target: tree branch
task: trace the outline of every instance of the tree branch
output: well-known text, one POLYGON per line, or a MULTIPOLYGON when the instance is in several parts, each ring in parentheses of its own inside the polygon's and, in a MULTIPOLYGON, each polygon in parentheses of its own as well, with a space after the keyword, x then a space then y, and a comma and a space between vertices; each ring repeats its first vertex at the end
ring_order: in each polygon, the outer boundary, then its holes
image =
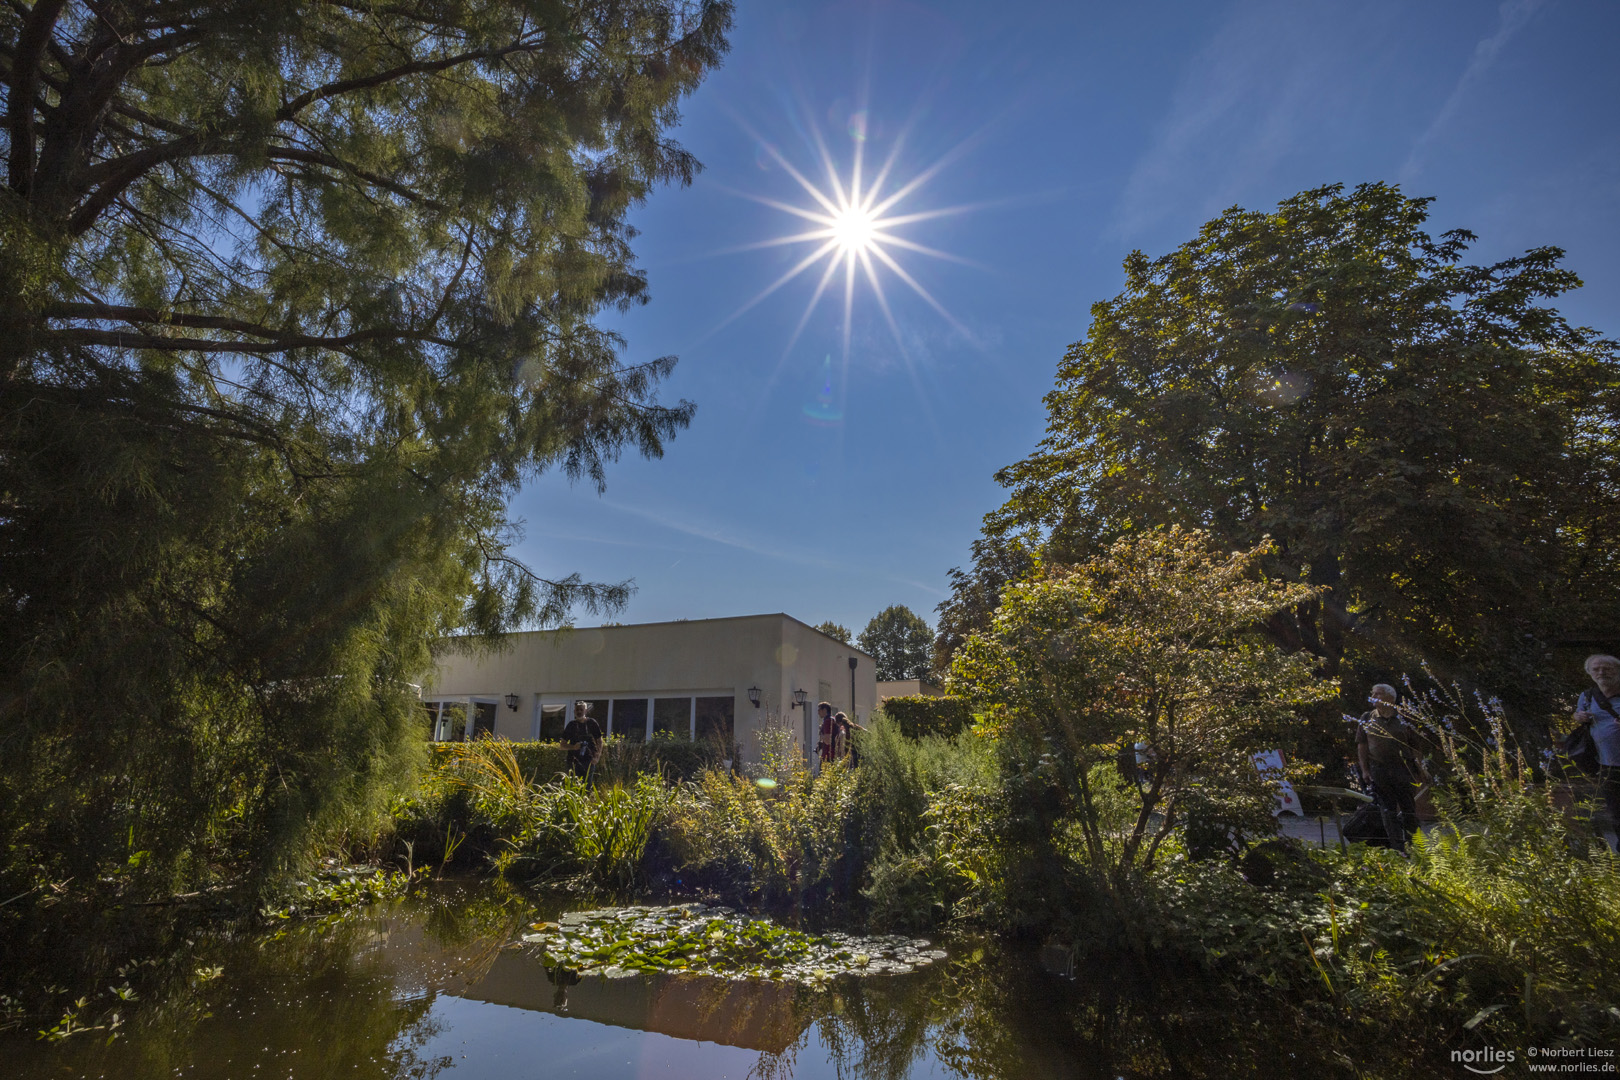
POLYGON ((353 175, 408 200, 441 212, 448 212, 447 206, 404 185, 359 167, 328 154, 288 147, 273 146, 267 149, 267 156, 273 159, 295 161, 307 164, 320 165, 353 175))
POLYGON ((339 349, 375 341, 407 340, 453 348, 459 345, 453 340, 393 327, 368 329, 338 336, 320 336, 284 331, 240 320, 106 304, 58 302, 46 307, 45 316, 51 319, 83 319, 118 320, 137 325, 168 325, 217 330, 269 339, 263 342, 173 337, 147 332, 135 332, 87 327, 73 327, 46 331, 54 340, 74 344, 183 351, 269 353, 305 348, 339 349))
POLYGON ((459 54, 436 61, 417 61, 363 77, 336 81, 310 90, 286 103, 275 115, 278 121, 290 120, 313 103, 356 90, 367 89, 416 74, 429 74, 479 60, 495 59, 518 52, 532 51, 540 46, 539 42, 528 43, 518 42, 499 49, 478 50, 459 54))
POLYGON ((34 167, 34 105, 42 55, 50 41, 65 0, 39 0, 30 13, 18 38, 16 59, 11 72, 11 99, 9 105, 8 127, 10 138, 9 184, 13 191, 25 198, 31 193, 34 167))

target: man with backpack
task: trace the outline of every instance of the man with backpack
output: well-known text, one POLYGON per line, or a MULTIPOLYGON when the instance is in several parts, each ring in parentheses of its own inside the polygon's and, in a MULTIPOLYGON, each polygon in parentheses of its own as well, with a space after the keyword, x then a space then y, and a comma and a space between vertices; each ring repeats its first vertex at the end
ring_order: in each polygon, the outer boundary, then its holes
POLYGON ((1574 718, 1578 725, 1587 726, 1590 740, 1596 752, 1597 781, 1612 828, 1620 839, 1620 659, 1608 654, 1596 654, 1587 658, 1584 668, 1596 687, 1583 692, 1577 702, 1574 718))

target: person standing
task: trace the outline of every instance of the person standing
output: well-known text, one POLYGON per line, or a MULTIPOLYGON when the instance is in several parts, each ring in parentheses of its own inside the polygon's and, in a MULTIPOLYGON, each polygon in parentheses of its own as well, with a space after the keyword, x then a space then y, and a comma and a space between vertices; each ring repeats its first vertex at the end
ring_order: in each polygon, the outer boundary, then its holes
POLYGON ((566 726, 563 733, 563 741, 569 748, 567 756, 569 768, 574 775, 583 778, 587 776, 591 768, 601 757, 603 742, 603 733, 597 721, 589 716, 590 704, 582 700, 574 702, 574 717, 566 726))
POLYGON ((1396 707, 1398 693, 1390 684, 1376 684, 1368 699, 1373 708, 1362 716, 1356 737, 1357 759, 1363 780, 1372 787, 1379 800, 1385 833, 1392 849, 1404 852, 1409 838, 1418 828, 1414 789, 1420 779, 1427 782, 1428 776, 1419 748, 1420 742, 1416 728, 1399 716, 1396 707))
POLYGON ((865 727, 850 719, 846 714, 839 712, 834 719, 842 726, 843 734, 843 748, 840 754, 847 755, 850 767, 859 766, 859 751, 856 745, 856 732, 865 732, 865 727))
POLYGON ((839 728, 834 717, 834 710, 830 703, 823 701, 818 704, 817 708, 820 720, 817 750, 820 761, 824 764, 834 759, 839 728))
POLYGON ((1587 658, 1584 668, 1596 687, 1583 692, 1577 702, 1574 718, 1577 723, 1589 723, 1592 740, 1598 755, 1598 785, 1612 828, 1620 840, 1620 659, 1608 654, 1596 654, 1587 658))

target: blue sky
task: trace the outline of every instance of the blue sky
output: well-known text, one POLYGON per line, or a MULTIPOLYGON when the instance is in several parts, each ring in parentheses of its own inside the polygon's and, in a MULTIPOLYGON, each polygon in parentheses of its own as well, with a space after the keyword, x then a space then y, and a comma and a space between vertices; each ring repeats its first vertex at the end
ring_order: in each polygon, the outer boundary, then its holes
POLYGON ((633 363, 673 352, 682 359, 663 396, 696 401, 697 418, 657 462, 626 458, 610 471, 605 494, 550 474, 528 485, 511 508, 526 530, 517 552, 540 573, 637 583, 623 622, 784 611, 813 623, 832 618, 857 631, 882 607, 902 602, 932 622, 950 567, 965 564, 982 516, 1002 501, 992 473, 1026 455, 1043 434, 1043 396, 1067 345, 1085 335, 1090 304, 1120 291, 1122 258, 1135 247, 1156 256, 1189 239, 1201 223, 1233 204, 1259 209, 1319 183, 1394 180, 1410 194, 1434 196, 1432 231, 1465 226, 1480 235, 1471 258, 1488 262, 1539 245, 1560 245, 1587 285, 1562 303, 1569 318, 1620 337, 1620 63, 1620 5, 1606 0, 1401 0, 1243 0, 1233 3, 740 2, 731 57, 687 104, 677 138, 707 166, 692 188, 661 190, 634 215, 652 303, 614 320, 633 363), (814 226, 760 199, 804 208, 814 204, 786 166, 827 189, 817 135, 846 184, 858 146, 867 176, 892 157, 887 191, 926 176, 890 213, 970 208, 894 227, 892 235, 953 256, 949 260, 891 246, 891 255, 935 303, 877 264, 893 327, 862 274, 853 292, 847 351, 841 273, 794 336, 822 275, 819 264, 746 309, 763 289, 815 250, 816 243, 749 247, 814 226))

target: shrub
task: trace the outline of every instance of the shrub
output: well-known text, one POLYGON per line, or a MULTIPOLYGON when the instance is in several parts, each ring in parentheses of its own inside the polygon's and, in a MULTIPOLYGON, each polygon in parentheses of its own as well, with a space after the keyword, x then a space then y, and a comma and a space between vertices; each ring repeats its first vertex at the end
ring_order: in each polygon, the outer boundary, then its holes
POLYGON ((663 783, 655 776, 643 775, 632 784, 616 784, 594 787, 577 777, 567 777, 559 784, 537 791, 536 798, 561 812, 545 819, 548 826, 554 821, 570 836, 573 861, 595 886, 616 893, 628 893, 642 876, 643 858, 654 828, 663 814, 669 796, 663 783))
POLYGON ((967 700, 951 696, 941 697, 917 695, 889 697, 883 703, 881 711, 897 724, 901 733, 912 739, 930 735, 951 736, 967 728, 972 722, 972 715, 967 700))
POLYGON ((1266 580, 1259 571, 1270 544, 1239 552, 1223 552, 1202 532, 1170 529, 1123 537, 1102 556, 1072 567, 1052 565, 1006 590, 989 630, 971 637, 955 655, 951 687, 968 695, 999 749, 1001 804, 1007 811, 996 842, 1008 846, 1006 896, 1021 920, 1036 926, 1055 915, 1045 897, 1066 898, 1087 909, 1097 901, 1125 934, 1136 921, 1128 911, 1158 853, 1192 814, 1236 834, 1271 830, 1271 789, 1252 764, 1251 753, 1285 742, 1303 707, 1332 695, 1333 682, 1315 677, 1309 656, 1281 651, 1259 629, 1267 618, 1318 595, 1314 587, 1266 580), (1135 805, 1132 818, 1120 832, 1107 821, 1116 793, 1092 789, 1098 766, 1110 766, 1135 744, 1144 746, 1141 785, 1125 792, 1135 805))
POLYGON ((949 738, 936 735, 915 739, 904 736, 899 724, 880 712, 860 739, 864 844, 872 854, 868 880, 863 892, 878 922, 921 928, 953 916, 959 904, 987 883, 994 850, 986 830, 994 815, 988 807, 994 797, 995 763, 988 740, 967 732, 949 738))
POLYGON ((711 769, 676 789, 661 837, 662 858, 679 876, 681 885, 709 889, 738 901, 770 905, 820 903, 852 898, 863 867, 862 819, 856 770, 843 763, 833 763, 812 777, 786 728, 764 730, 760 736, 760 764, 751 778, 711 769))

